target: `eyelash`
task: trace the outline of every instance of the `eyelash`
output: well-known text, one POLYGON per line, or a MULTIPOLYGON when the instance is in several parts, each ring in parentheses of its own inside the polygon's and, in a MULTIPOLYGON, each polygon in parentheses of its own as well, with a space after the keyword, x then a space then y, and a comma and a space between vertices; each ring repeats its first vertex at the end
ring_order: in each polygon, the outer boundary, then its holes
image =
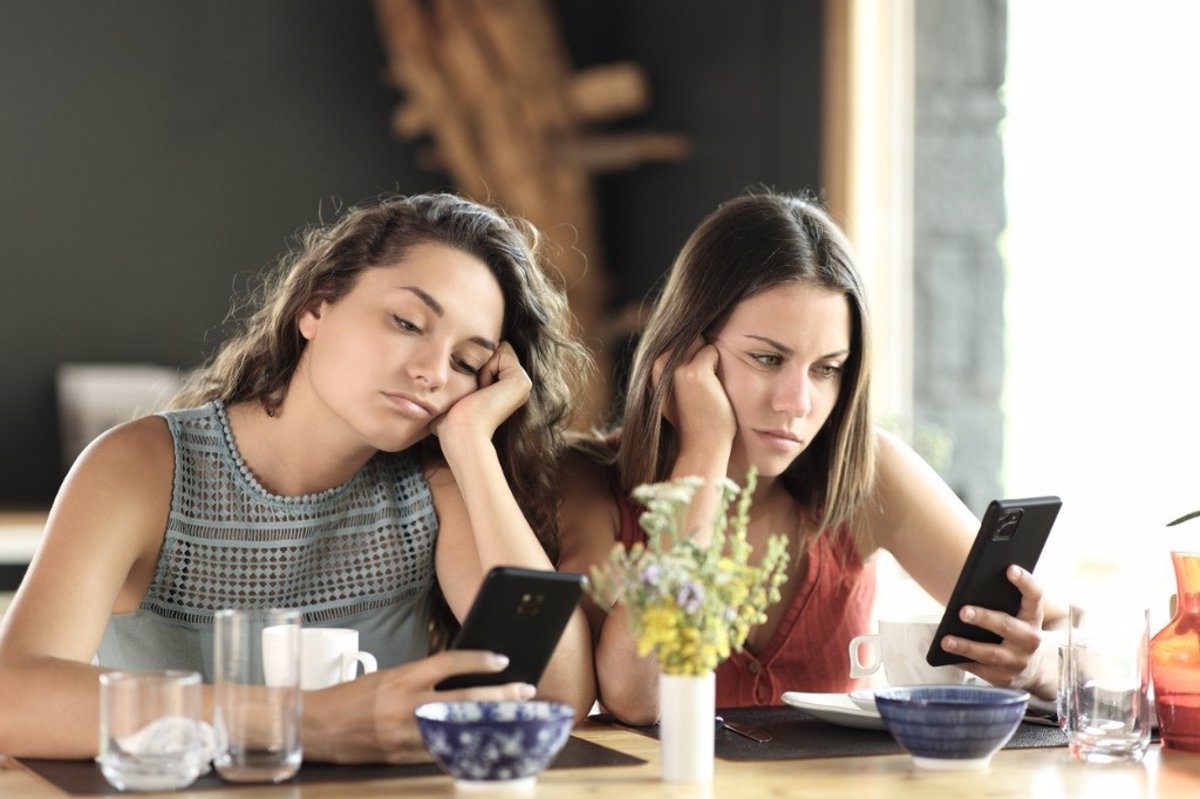
POLYGON ((841 376, 844 368, 840 365, 826 365, 817 368, 822 377, 829 379, 833 379, 841 376))
MULTIPOLYGON (((752 359, 762 366, 770 368, 776 368, 782 365, 783 359, 780 355, 773 353, 758 353, 751 355, 752 359)), ((828 379, 832 379, 840 376, 843 371, 843 365, 823 365, 816 368, 821 377, 828 379)))
POLYGON ((392 317, 395 324, 403 331, 413 333, 421 333, 422 331, 420 327, 408 320, 393 313, 392 317))
POLYGON ((453 361, 455 367, 465 374, 476 377, 480 375, 482 368, 476 368, 465 362, 460 360, 453 361))
MULTIPOLYGON (((420 327, 408 320, 393 313, 392 318, 397 327, 404 332, 409 333, 420 334, 423 332, 420 327)), ((482 370, 482 367, 473 367, 468 363, 459 359, 452 359, 452 366, 462 373, 474 377, 478 377, 482 370)))

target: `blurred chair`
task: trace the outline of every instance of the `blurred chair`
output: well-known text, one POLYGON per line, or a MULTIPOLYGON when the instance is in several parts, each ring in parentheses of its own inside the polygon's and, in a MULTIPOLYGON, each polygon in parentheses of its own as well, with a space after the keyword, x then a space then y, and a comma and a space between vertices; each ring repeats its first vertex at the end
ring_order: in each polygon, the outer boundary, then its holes
POLYGON ((101 433, 118 424, 162 409, 181 384, 182 377, 177 369, 149 364, 91 364, 67 363, 59 366, 56 372, 56 386, 63 464, 68 470, 82 450, 101 433))

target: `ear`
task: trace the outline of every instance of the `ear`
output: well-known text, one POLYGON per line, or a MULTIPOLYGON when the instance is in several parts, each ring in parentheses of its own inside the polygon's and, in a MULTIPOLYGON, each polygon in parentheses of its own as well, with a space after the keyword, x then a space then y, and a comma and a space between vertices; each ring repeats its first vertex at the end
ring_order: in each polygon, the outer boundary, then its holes
POLYGON ((301 313, 297 321, 298 330, 304 339, 310 340, 315 336, 327 304, 324 300, 312 300, 301 313))

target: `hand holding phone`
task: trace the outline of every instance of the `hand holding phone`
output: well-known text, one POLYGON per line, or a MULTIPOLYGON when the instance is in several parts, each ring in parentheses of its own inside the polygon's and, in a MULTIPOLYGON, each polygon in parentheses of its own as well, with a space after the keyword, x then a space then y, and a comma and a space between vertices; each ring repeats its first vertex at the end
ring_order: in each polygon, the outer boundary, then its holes
POLYGON ((468 649, 492 651, 509 657, 509 665, 501 672, 456 675, 440 681, 434 688, 440 690, 520 682, 537 685, 580 598, 585 577, 576 573, 523 569, 514 567, 495 567, 487 574, 462 626, 450 645, 450 649, 468 649))
POLYGON ((960 620, 960 611, 965 604, 995 610, 1015 616, 1020 608, 1022 596, 1019 590, 1007 577, 1007 569, 1014 563, 1029 572, 1033 571, 1062 504, 1057 496, 995 500, 989 504, 978 533, 961 571, 926 657, 927 662, 934 666, 971 662, 970 658, 942 650, 941 642, 946 634, 983 643, 1001 643, 998 635, 960 620))

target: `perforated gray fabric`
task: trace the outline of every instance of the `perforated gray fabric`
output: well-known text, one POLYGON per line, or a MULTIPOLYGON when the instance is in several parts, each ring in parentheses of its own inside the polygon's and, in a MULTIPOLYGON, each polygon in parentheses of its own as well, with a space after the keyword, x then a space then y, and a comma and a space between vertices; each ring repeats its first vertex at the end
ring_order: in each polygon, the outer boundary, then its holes
POLYGON ((187 667, 209 672, 212 615, 219 609, 233 607, 285 607, 302 609, 307 626, 350 626, 360 630, 360 647, 375 654, 382 666, 399 664, 426 655, 429 594, 434 582, 434 545, 439 524, 418 455, 379 453, 346 483, 318 494, 290 498, 271 494, 254 477, 239 454, 220 401, 194 409, 163 413, 175 441, 174 489, 168 525, 152 583, 136 613, 113 615, 97 655, 101 665, 128 668, 187 667))

